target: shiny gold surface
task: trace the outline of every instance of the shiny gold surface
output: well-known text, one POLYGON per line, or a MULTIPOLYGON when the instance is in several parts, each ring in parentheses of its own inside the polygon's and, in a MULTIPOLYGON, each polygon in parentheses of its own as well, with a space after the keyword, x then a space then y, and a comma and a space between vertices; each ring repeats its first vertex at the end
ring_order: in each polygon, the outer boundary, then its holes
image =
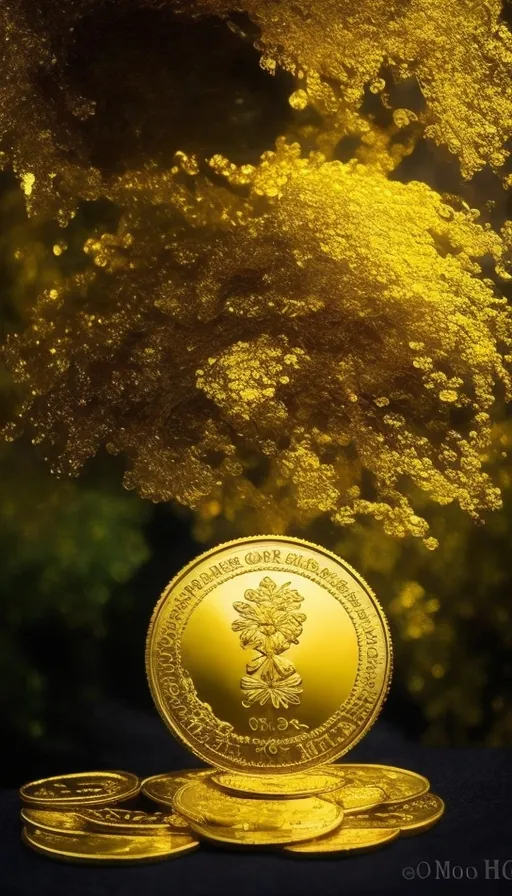
POLYGON ((366 811, 380 805, 385 802, 386 794, 382 788, 372 785, 367 786, 363 785, 346 785, 333 792, 323 794, 324 798, 329 800, 335 802, 343 808, 345 815, 348 815, 366 811))
POLYGON ((370 851, 395 840, 400 834, 399 829, 383 828, 361 829, 349 828, 343 826, 330 834, 321 838, 298 844, 285 847, 285 851, 296 854, 312 855, 330 853, 348 853, 370 851))
POLYGON ((35 850, 55 859, 70 862, 79 862, 97 864, 114 864, 156 861, 175 857, 194 850, 200 845, 192 835, 184 833, 170 833, 139 837, 85 832, 79 833, 54 833, 26 826, 22 833, 23 842, 35 850))
POLYGON ((395 805, 378 807, 367 813, 362 813, 346 818, 345 823, 347 827, 360 829, 371 828, 375 829, 398 828, 403 835, 411 835, 424 832, 440 820, 445 810, 445 805, 441 798, 431 793, 427 793, 414 800, 395 805))
POLYGON ((87 820, 77 811, 71 811, 48 809, 39 809, 23 806, 20 815, 21 819, 27 826, 54 833, 63 833, 69 831, 79 832, 87 830, 87 820))
POLYGON ((302 774, 280 775, 266 775, 252 776, 238 773, 218 772, 212 775, 211 781, 223 790, 240 795, 245 794, 253 797, 268 798, 297 798, 310 795, 323 795, 339 789, 342 785, 338 777, 326 772, 312 770, 302 774))
POLYGON ((144 796, 153 801, 163 806, 173 808, 173 796, 183 785, 194 780, 199 780, 210 777, 213 773, 214 769, 196 769, 194 770, 184 770, 160 774, 144 779, 141 784, 141 791, 144 796))
POLYGON ((174 800, 176 811, 187 819, 195 831, 205 837, 226 842, 250 845, 279 844, 297 842, 319 836, 332 830, 343 821, 343 810, 335 804, 316 797, 309 797, 287 800, 258 799, 238 797, 223 792, 207 781, 185 784, 175 795, 174 800))
POLYGON ((83 247, 92 264, 41 278, 40 295, 2 353, 22 395, 8 434, 30 429, 57 471, 76 474, 100 447, 127 455, 126 485, 152 501, 178 501, 198 510, 234 499, 285 525, 291 516, 303 526, 320 513, 346 526, 358 515, 373 516, 390 534, 420 536, 432 547, 423 505, 426 495, 444 505, 456 501, 472 518, 500 505, 499 493, 482 462, 499 412, 494 387, 510 392, 510 314, 499 280, 508 278, 508 227, 486 219, 485 202, 502 203, 500 181, 508 187, 512 100, 512 41, 500 0, 419 0, 390 3, 386 0, 210 0, 139 1, 137 7, 179 8, 190 17, 207 11, 228 19, 232 9, 247 14, 264 70, 297 74, 290 101, 298 116, 278 115, 267 140, 256 113, 247 146, 229 136, 234 123, 254 119, 241 94, 237 113, 227 91, 215 139, 194 139, 199 120, 174 121, 171 110, 188 106, 188 80, 159 93, 151 52, 127 52, 122 41, 112 40, 112 59, 90 58, 91 94, 81 95, 71 61, 89 50, 80 37, 99 7, 119 7, 119 34, 123 33, 124 11, 135 5, 94 0, 51 0, 52 15, 33 15, 34 0, 0 4, 1 31, 8 35, 0 63, 0 164, 13 165, 30 213, 66 226, 84 198, 116 204, 120 223, 95 226, 83 247), (407 183, 389 175, 404 158, 433 140, 454 163, 447 197, 427 187, 429 166, 415 159, 407 183), (121 139, 115 170, 94 155, 105 138, 101 106, 122 111, 128 140, 121 139), (494 169, 494 184, 465 187, 458 176, 458 163, 465 178, 494 169), (247 472, 248 457, 266 471, 264 486, 254 487, 247 472), (346 136, 356 145, 347 164, 336 159, 336 148, 346 136), (151 133, 162 135, 132 151, 134 137, 151 133), (128 85, 140 79, 141 110, 128 85), (496 267, 496 283, 487 276, 486 256, 496 267), (137 56, 146 63, 131 70, 137 56))
POLYGON ((322 548, 297 539, 274 536, 259 536, 226 543, 196 558, 168 586, 156 608, 149 628, 147 644, 147 670, 149 683, 157 708, 172 731, 199 757, 227 771, 248 771, 252 774, 289 773, 317 766, 342 755, 368 731, 378 714, 389 687, 391 668, 391 643, 384 614, 364 580, 341 559, 322 548))
POLYGON ((379 787, 385 791, 386 796, 384 801, 387 805, 395 803, 400 803, 421 796, 429 790, 430 784, 427 778, 414 772, 390 766, 375 764, 361 764, 337 763, 323 767, 323 771, 328 771, 339 776, 345 786, 349 785, 359 787, 379 787))
POLYGON ((278 847, 296 843, 308 842, 310 837, 306 838, 306 830, 302 827, 285 827, 281 829, 267 829, 248 826, 240 828, 230 826, 208 825, 193 823, 192 827, 197 836, 202 839, 233 846, 246 847, 278 847))
POLYGON ((289 847, 290 851, 308 854, 319 854, 329 852, 354 852, 372 849, 396 839, 400 835, 410 835, 424 832, 434 825, 443 815, 445 808, 443 801, 434 794, 427 793, 414 800, 395 805, 381 806, 369 812, 345 816, 342 826, 326 836, 304 843, 296 847, 289 847))
POLYGON ((186 821, 175 813, 164 814, 160 812, 148 813, 138 810, 128 810, 121 808, 113 808, 108 807, 96 809, 79 809, 79 818, 84 819, 89 829, 105 833, 113 833, 143 835, 152 835, 156 833, 169 833, 171 829, 180 832, 186 831, 189 827, 186 821))
POLYGON ((19 791, 20 798, 28 805, 43 808, 47 806, 55 808, 62 807, 114 805, 137 796, 140 790, 139 778, 131 773, 122 771, 96 771, 66 775, 43 779, 23 785, 19 791))
POLYGON ((152 835, 156 833, 168 833, 172 830, 180 832, 187 831, 189 827, 186 821, 175 813, 148 813, 138 810, 128 810, 117 807, 109 807, 93 808, 79 807, 72 811, 61 809, 39 809, 23 806, 20 813, 22 821, 28 826, 55 833, 64 833, 70 831, 84 831, 119 834, 152 835))

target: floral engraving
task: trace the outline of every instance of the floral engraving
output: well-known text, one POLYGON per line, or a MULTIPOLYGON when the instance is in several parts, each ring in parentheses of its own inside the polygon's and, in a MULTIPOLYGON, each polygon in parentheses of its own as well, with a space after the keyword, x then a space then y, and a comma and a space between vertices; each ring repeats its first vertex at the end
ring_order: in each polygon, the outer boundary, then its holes
POLYGON ((238 601, 233 604, 240 617, 232 623, 232 630, 240 633, 241 647, 253 649, 258 655, 246 665, 247 675, 242 677, 240 685, 244 695, 243 705, 247 708, 254 704, 265 705, 270 702, 275 709, 300 704, 300 695, 303 691, 302 680, 291 661, 281 655, 293 644, 297 644, 307 615, 298 612, 304 598, 287 583, 280 587, 269 577, 264 577, 256 590, 250 588, 244 592, 245 601, 238 601))

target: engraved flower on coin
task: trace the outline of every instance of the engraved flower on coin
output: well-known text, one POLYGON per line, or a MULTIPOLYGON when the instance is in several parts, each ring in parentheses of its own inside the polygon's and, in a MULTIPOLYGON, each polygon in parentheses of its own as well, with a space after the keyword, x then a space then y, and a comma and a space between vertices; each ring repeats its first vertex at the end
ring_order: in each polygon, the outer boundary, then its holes
POLYGON ((274 652, 283 652, 293 643, 298 643, 298 639, 302 631, 302 623, 306 618, 304 614, 298 613, 291 613, 285 609, 280 609, 268 601, 255 606, 245 602, 235 602, 234 606, 241 618, 233 623, 232 627, 234 631, 240 632, 240 640, 243 647, 252 647, 257 650, 262 646, 274 652))
POLYGON ((254 703, 264 705, 270 702, 276 708, 300 703, 299 694, 303 691, 301 678, 291 661, 281 656, 293 644, 297 644, 307 615, 298 611, 304 598, 287 583, 279 587, 270 577, 266 576, 261 581, 258 589, 247 589, 244 594, 245 600, 234 602, 233 606, 239 616, 232 624, 232 630, 239 633, 242 648, 252 648, 258 655, 246 665, 247 675, 242 678, 241 687, 245 694, 243 705, 247 707, 254 703))
POLYGON ((277 710, 280 706, 286 709, 291 705, 296 705, 300 703, 299 695, 303 692, 302 680, 299 674, 295 672, 286 678, 269 681, 265 681, 255 677, 244 676, 241 681, 241 687, 245 692, 245 699, 248 704, 258 703, 263 706, 270 701, 277 710))

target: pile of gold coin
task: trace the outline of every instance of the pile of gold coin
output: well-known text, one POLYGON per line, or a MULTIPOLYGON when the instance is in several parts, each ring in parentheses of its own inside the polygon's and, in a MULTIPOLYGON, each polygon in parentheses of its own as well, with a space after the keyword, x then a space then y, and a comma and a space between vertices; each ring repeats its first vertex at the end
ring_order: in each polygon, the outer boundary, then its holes
POLYGON ((348 853, 372 849, 390 842, 402 834, 418 833, 431 827, 443 814, 444 804, 440 798, 430 793, 427 779, 418 774, 387 766, 331 764, 306 773, 260 779, 251 776, 211 770, 162 775, 147 779, 142 785, 143 793, 152 800, 172 809, 185 819, 200 840, 246 847, 275 847, 294 854, 348 853))
POLYGON ((281 848, 287 854, 307 855, 366 851, 389 843, 400 836, 426 831, 443 815, 443 800, 429 792, 428 779, 412 772, 386 766, 332 764, 308 773, 261 779, 209 769, 174 772, 153 776, 141 782, 128 772, 92 772, 38 781, 21 787, 23 839, 27 845, 49 857, 71 862, 110 863, 154 861, 181 856, 199 847, 201 840, 237 846, 281 848), (139 808, 126 808, 126 800, 135 801, 139 795, 159 805, 159 811, 149 812, 139 808))
POLYGON ((31 848, 51 858, 72 862, 101 863, 128 863, 144 861, 155 861, 181 855, 197 848, 199 843, 186 822, 171 813, 150 813, 125 806, 137 802, 141 789, 141 782, 134 774, 121 771, 84 773, 51 778, 25 785, 19 790, 22 801, 21 819, 23 823, 22 840, 31 848))
POLYGON ((24 843, 47 855, 71 861, 149 861, 173 857, 196 849, 201 841, 241 847, 275 847, 292 856, 365 851, 382 846, 402 835, 424 832, 439 820, 445 810, 442 800, 430 792, 428 779, 416 773, 388 766, 335 762, 364 737, 375 721, 389 689, 392 665, 391 639, 383 611, 363 578, 336 555, 302 540, 273 536, 258 536, 223 544, 191 562, 168 586, 157 605, 148 632, 146 661, 149 685, 158 711, 175 736, 208 766, 202 769, 161 774, 141 781, 128 772, 98 772, 38 781, 21 788, 24 843), (155 802, 161 811, 150 813, 134 804, 137 799, 155 802))

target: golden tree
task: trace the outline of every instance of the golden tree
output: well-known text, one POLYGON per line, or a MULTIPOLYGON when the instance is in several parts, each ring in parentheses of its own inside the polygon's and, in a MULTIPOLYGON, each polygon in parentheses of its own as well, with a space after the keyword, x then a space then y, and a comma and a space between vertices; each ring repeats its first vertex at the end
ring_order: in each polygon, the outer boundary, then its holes
POLYGON ((401 562, 388 536, 417 535, 429 549, 436 546, 444 518, 460 509, 476 521, 501 505, 496 426, 510 393, 511 327, 509 296, 512 228, 507 216, 509 138, 512 115, 512 42, 500 0, 404 0, 351 3, 346 0, 198 0, 193 4, 179 0, 69 0, 65 2, 17 0, 0 8, 5 53, 0 90, 2 164, 16 174, 32 219, 54 228, 53 265, 23 323, 8 338, 3 352, 19 403, 5 424, 8 439, 25 429, 56 472, 76 474, 102 446, 127 458, 126 485, 152 501, 177 501, 197 511, 198 528, 239 524, 252 530, 347 524, 369 517, 366 533, 380 532, 389 555, 401 562), (430 502, 449 508, 436 517, 430 502))

